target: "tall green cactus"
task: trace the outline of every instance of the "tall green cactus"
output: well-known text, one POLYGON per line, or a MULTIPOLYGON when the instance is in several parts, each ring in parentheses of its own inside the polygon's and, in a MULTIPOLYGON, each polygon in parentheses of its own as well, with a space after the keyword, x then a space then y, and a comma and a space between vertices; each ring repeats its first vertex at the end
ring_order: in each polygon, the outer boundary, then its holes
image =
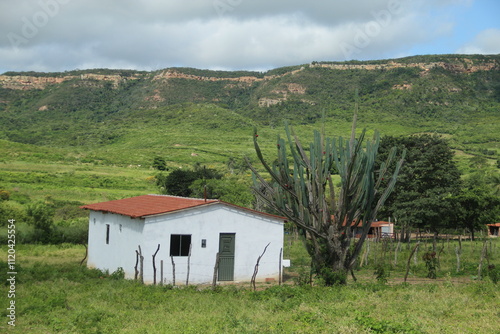
POLYGON ((375 132, 374 139, 366 141, 364 150, 365 129, 357 140, 355 134, 357 114, 354 114, 351 137, 348 142, 341 137, 337 140, 325 137, 324 130, 314 132, 314 138, 309 147, 308 155, 297 137, 286 123, 285 127, 287 140, 278 137, 277 146, 277 159, 271 165, 265 161, 258 143, 257 129, 254 129, 254 142, 256 153, 265 170, 269 173, 271 180, 267 180, 252 166, 254 181, 253 190, 269 207, 295 224, 304 235, 307 249, 312 258, 313 269, 316 274, 323 277, 327 284, 345 283, 348 271, 352 269, 360 252, 371 224, 375 219, 378 211, 393 189, 405 154, 396 162, 396 148, 392 150, 387 160, 379 169, 375 171, 375 162, 379 144, 379 135, 375 132), (341 185, 339 193, 335 193, 331 172, 335 166, 341 176, 341 185), (393 173, 388 173, 388 165, 396 164, 393 173), (354 237, 355 227, 361 227, 361 233, 354 237), (288 150, 290 151, 292 164, 290 164, 288 150), (382 182, 385 178, 389 182, 382 182))

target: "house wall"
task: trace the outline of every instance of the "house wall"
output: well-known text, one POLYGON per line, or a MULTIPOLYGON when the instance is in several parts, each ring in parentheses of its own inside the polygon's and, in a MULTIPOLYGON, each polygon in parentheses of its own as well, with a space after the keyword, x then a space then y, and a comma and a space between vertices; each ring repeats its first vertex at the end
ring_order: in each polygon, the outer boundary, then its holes
MULTIPOLYGON (((191 255, 189 259, 189 283, 196 284, 212 283, 216 255, 219 250, 219 233, 235 233, 235 256, 234 281, 250 281, 258 256, 262 254, 266 245, 269 245, 259 264, 257 281, 279 278, 279 270, 280 250, 283 246, 283 222, 272 218, 222 204, 217 204, 161 215, 148 217, 144 220, 136 219, 114 214, 103 214, 99 212, 92 212, 90 216, 89 237, 89 254, 88 265, 103 269, 107 269, 111 272, 122 266, 128 278, 134 278, 135 251, 140 244, 144 258, 144 282, 153 283, 152 256, 160 243, 160 249, 156 255, 157 281, 160 282, 160 261, 163 260, 164 266, 163 276, 165 284, 173 284, 173 273, 170 252, 170 234, 191 234, 191 255), (110 245, 105 244, 106 224, 110 224, 110 245), (202 239, 206 239, 206 247, 202 248, 202 239), (123 231, 118 232, 120 223, 123 231), (95 226, 92 219, 96 219, 95 226)), ((188 256, 174 256, 176 285, 186 284, 188 261, 188 256)))
POLYGON ((144 227, 144 219, 134 219, 127 216, 109 213, 90 211, 89 226, 88 255, 87 266, 91 268, 98 268, 103 270, 107 270, 111 273, 115 271, 120 267, 130 269, 126 271, 126 278, 133 278, 136 259, 135 251, 141 238, 144 227), (106 225, 109 224, 109 244, 106 244, 106 225))
POLYGON ((388 234, 392 235, 394 232, 393 227, 395 226, 391 223, 389 224, 381 225, 381 232, 384 234, 388 234))

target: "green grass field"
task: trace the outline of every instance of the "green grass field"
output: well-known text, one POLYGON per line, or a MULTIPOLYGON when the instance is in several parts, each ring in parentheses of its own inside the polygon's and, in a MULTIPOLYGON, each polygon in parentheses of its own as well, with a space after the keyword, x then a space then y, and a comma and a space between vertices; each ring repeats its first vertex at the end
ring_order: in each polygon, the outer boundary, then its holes
MULTIPOLYGON (((213 290, 208 287, 143 286, 134 281, 124 280, 96 270, 89 270, 79 264, 86 252, 83 246, 67 245, 16 245, 16 283, 15 287, 16 317, 15 328, 7 324, 8 287, 5 283, 1 288, 2 304, 0 332, 11 333, 451 333, 498 333, 498 325, 500 290, 487 276, 482 280, 477 280, 477 269, 483 242, 462 241, 462 270, 456 273, 454 248, 459 244, 455 241, 441 243, 440 266, 437 280, 425 279, 426 271, 419 253, 417 266, 412 261, 409 284, 402 283, 408 251, 404 244, 397 264, 393 263, 396 244, 370 243, 371 250, 368 257, 368 263, 356 271, 358 282, 350 280, 347 286, 327 287, 297 284, 299 274, 307 267, 308 259, 300 242, 288 239, 284 254, 292 259, 292 267, 287 269, 283 286, 261 283, 254 292, 249 284, 225 285, 213 290), (388 283, 378 281, 374 275, 376 261, 385 263, 388 273, 388 283)), ((489 263, 498 265, 499 245, 498 239, 487 243, 489 263)), ((4 244, 1 248, 1 278, 5 282, 7 278, 7 248, 4 244)))

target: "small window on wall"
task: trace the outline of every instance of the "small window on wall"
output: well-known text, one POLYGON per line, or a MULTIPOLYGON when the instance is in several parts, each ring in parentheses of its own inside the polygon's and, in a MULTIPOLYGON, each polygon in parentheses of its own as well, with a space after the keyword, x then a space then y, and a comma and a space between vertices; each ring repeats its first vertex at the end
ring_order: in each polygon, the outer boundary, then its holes
POLYGON ((189 256, 189 252, 191 243, 191 235, 179 235, 173 234, 171 235, 170 244, 170 256, 189 256))
POLYGON ((108 224, 106 224, 106 244, 109 244, 110 228, 110 225, 108 224))

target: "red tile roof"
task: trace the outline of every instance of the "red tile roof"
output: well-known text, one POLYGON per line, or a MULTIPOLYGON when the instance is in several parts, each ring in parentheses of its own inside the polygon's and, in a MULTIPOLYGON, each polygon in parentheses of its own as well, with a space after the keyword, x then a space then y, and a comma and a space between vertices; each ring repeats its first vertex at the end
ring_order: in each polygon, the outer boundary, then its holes
POLYGON ((219 202, 218 200, 208 199, 207 200, 163 195, 144 195, 140 196, 92 204, 81 206, 81 208, 97 211, 107 212, 125 215, 135 218, 159 214, 171 212, 175 211, 219 202))
MULTIPOLYGON (((380 227, 384 225, 392 224, 394 223, 383 221, 373 221, 370 226, 373 227, 380 227)), ((357 227, 362 227, 363 225, 363 221, 359 221, 357 227)), ((351 224, 351 226, 354 226, 355 222, 353 221, 351 224)), ((346 225, 345 221, 342 226, 346 226, 346 225)), ((332 218, 333 220, 333 215, 332 218)))
POLYGON ((372 222, 371 227, 379 227, 390 224, 394 224, 393 223, 385 221, 374 221, 376 222, 372 222))
POLYGON ((491 224, 487 224, 487 226, 494 227, 500 227, 500 223, 495 223, 491 224))
POLYGON ((92 204, 82 206, 79 208, 113 213, 129 216, 133 218, 143 217, 160 214, 168 213, 180 210, 219 203, 225 205, 281 220, 286 220, 286 218, 242 207, 214 199, 201 199, 162 195, 144 195, 140 196, 92 204))

